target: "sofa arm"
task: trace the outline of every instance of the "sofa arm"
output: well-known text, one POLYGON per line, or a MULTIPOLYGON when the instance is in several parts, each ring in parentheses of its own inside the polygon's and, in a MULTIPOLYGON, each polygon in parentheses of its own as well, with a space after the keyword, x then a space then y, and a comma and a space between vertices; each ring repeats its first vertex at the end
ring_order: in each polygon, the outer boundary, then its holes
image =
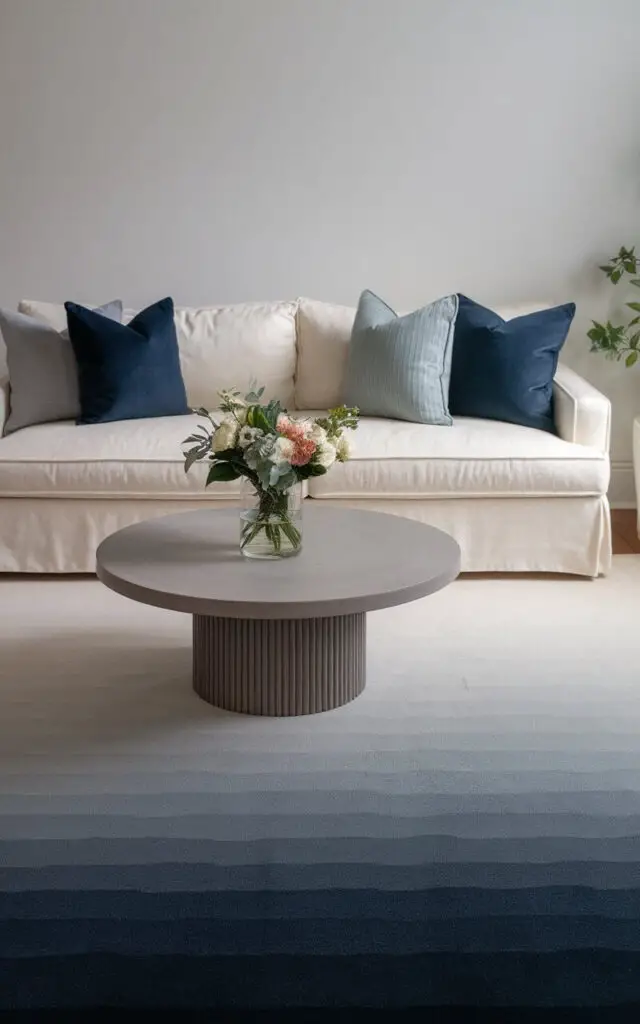
POLYGON ((3 435, 5 425, 9 415, 9 377, 0 377, 0 439, 3 435))
POLYGON ((566 365, 558 364, 553 386, 555 423, 559 436, 564 440, 598 449, 604 452, 609 452, 611 421, 611 404, 608 398, 566 365))

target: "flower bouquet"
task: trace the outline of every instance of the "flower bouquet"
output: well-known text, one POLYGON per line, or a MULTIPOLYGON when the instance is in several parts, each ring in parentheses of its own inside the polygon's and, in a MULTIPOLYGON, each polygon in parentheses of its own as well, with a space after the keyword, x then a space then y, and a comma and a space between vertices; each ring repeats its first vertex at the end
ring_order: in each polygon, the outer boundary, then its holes
POLYGON ((201 425, 183 442, 186 473, 196 461, 206 460, 211 463, 205 486, 215 481, 232 481, 242 477, 246 483, 240 529, 240 549, 249 558, 283 558, 298 553, 302 545, 302 483, 308 478, 325 474, 335 462, 345 462, 349 457, 349 445, 344 431, 357 428, 359 410, 341 406, 316 419, 293 419, 276 399, 261 405, 264 387, 242 396, 236 388, 219 392, 221 419, 202 408, 193 411, 207 419, 207 426, 201 425))

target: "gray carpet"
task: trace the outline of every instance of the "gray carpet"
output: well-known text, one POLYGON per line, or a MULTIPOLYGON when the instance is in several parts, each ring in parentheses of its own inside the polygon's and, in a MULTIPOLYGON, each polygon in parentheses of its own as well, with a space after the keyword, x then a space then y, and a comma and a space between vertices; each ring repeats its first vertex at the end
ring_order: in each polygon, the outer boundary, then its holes
POLYGON ((442 1007, 597 1008, 640 1004, 640 557, 616 557, 612 576, 603 580, 466 579, 419 603, 370 616, 368 689, 355 703, 325 715, 285 720, 248 718, 221 712, 199 701, 190 688, 190 619, 130 603, 89 580, 4 580, 0 585, 0 1009, 146 1007, 236 1011, 302 1009, 442 1007))

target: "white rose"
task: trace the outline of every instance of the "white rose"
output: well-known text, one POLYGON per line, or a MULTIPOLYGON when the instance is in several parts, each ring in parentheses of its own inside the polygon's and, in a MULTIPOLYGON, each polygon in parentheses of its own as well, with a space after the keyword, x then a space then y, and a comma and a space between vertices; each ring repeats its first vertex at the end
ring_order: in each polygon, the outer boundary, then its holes
POLYGON ((289 462, 294 453, 294 445, 292 441, 286 437, 280 436, 276 441, 274 453, 275 455, 275 461, 284 461, 289 462))
POLYGON ((235 447, 238 439, 238 424, 233 416, 225 416, 213 434, 211 447, 214 453, 220 452, 235 447))
POLYGON ((337 442, 336 451, 336 457, 339 462, 346 462, 350 457, 350 445, 346 436, 342 435, 337 442))
POLYGON ((336 448, 331 443, 326 442, 323 444, 318 446, 315 458, 315 461, 321 466, 326 469, 330 468, 336 460, 337 455, 336 448))

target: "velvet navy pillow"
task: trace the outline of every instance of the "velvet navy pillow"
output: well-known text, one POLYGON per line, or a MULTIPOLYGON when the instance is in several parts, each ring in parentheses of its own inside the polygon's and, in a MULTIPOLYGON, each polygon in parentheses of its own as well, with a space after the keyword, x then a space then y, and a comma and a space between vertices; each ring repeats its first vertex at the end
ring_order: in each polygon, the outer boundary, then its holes
POLYGON ((65 303, 70 338, 77 364, 81 412, 76 423, 89 424, 121 420, 187 414, 189 410, 180 365, 172 298, 165 298, 141 312, 125 326, 71 302, 65 303))
POLYGON ((452 415, 500 420, 555 433, 552 384, 560 352, 575 313, 575 304, 571 303, 505 321, 500 316, 460 294, 453 346, 449 398, 449 408, 452 415))

